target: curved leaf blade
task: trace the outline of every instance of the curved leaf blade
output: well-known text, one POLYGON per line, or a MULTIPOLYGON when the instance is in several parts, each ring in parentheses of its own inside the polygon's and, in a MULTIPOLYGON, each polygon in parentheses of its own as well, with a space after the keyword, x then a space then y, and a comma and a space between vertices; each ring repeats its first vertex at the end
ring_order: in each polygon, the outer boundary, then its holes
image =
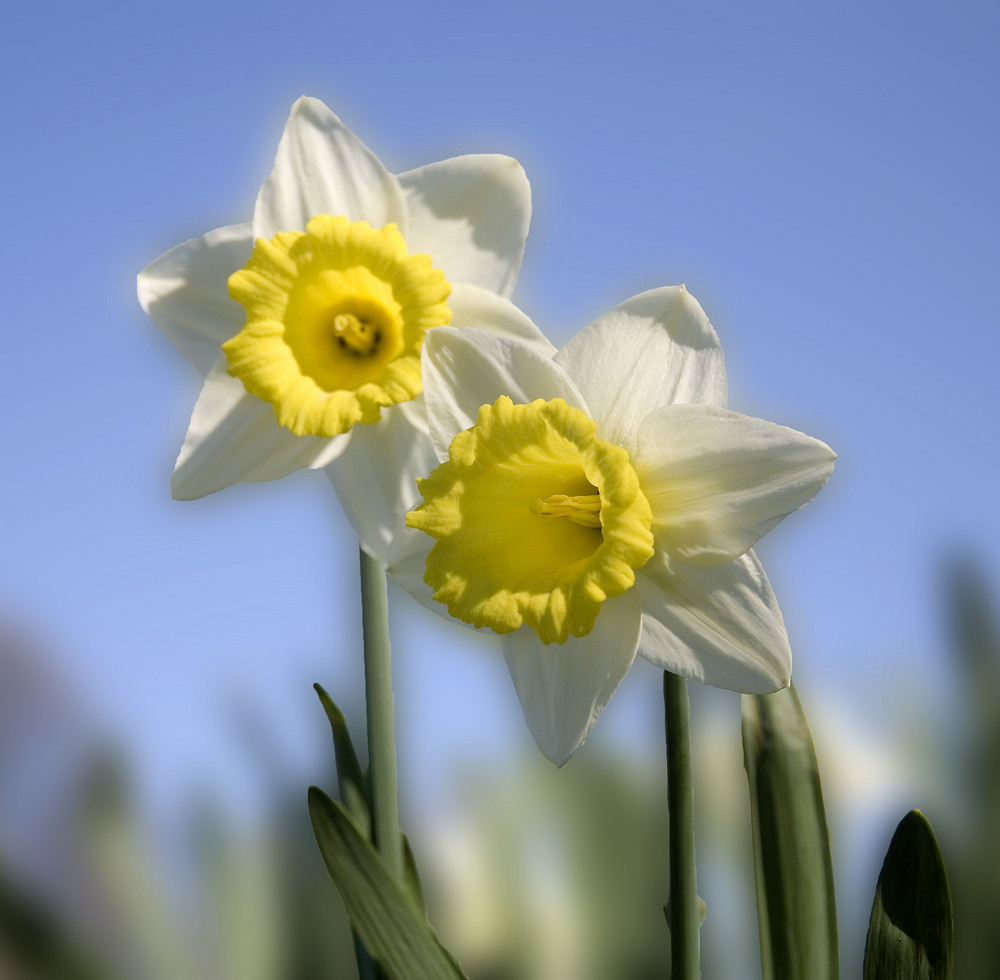
POLYGON ((314 687, 330 723, 334 746, 340 797, 363 830, 365 836, 370 837, 370 814, 368 781, 361 767, 347 726, 346 717, 322 686, 316 682, 314 687))
POLYGON ((466 980, 449 953, 442 947, 429 924, 403 886, 396 882, 373 847, 364 837, 347 810, 316 787, 309 789, 309 809, 317 841, 331 876, 341 895, 353 926, 367 949, 376 959, 389 980, 466 980))
POLYGON ((744 761, 749 785, 753 834, 754 868, 763 980, 822 980, 839 978, 839 953, 833 876, 828 833, 817 761, 810 728, 794 686, 770 695, 746 695, 742 696, 744 761))

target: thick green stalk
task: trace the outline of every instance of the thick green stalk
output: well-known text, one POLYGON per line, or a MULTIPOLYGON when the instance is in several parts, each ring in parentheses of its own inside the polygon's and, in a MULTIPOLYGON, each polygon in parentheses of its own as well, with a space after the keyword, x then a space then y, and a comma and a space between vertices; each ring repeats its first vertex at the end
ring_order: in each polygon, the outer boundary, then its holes
POLYGON ((366 554, 362 548, 360 565, 366 704, 373 843, 381 855, 392 877, 401 884, 404 880, 404 859, 398 819, 396 763, 395 751, 386 575, 384 565, 366 554))
POLYGON ((670 899, 669 906, 672 964, 671 980, 699 980, 699 937, 700 915, 696 884, 692 780, 689 729, 689 704, 685 679, 665 670, 663 684, 664 697, 669 825, 670 899))

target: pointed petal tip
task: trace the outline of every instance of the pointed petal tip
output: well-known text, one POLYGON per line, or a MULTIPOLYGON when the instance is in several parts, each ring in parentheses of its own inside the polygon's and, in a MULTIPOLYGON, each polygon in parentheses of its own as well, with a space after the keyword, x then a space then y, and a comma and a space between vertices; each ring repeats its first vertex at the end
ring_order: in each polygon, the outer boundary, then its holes
POLYGON ((824 462, 828 462, 832 469, 832 465, 838 458, 838 453, 831 448, 827 443, 821 439, 809 436, 809 438, 814 445, 818 456, 824 458, 824 462))
POLYGON ((542 755, 558 769, 562 769, 582 746, 586 739, 586 735, 578 738, 572 746, 568 747, 564 744, 545 744, 535 736, 535 743, 542 755))
POLYGON ((518 159, 507 154, 499 153, 485 153, 481 154, 468 154, 465 156, 472 157, 477 156, 492 163, 499 169, 505 167, 522 175, 525 174, 524 168, 518 159))
POLYGON ((324 118, 340 125, 344 125, 339 116, 322 100, 316 97, 303 94, 296 99, 289 110, 289 119, 309 113, 316 117, 324 118))
POLYGON ((178 475, 176 468, 171 477, 170 484, 171 496, 173 500, 182 501, 193 501, 207 495, 205 491, 199 492, 193 489, 183 475, 178 475))
POLYGON ((761 690, 752 693, 764 694, 764 695, 777 693, 790 687, 791 685, 791 666, 789 662, 786 669, 777 671, 769 678, 762 678, 761 690))
POLYGON ((290 109, 289 115, 296 115, 311 108, 323 111, 330 112, 329 108, 322 100, 315 97, 302 94, 295 100, 290 109))
POLYGON ((816 469, 819 471, 819 485, 816 492, 826 485, 832 475, 836 463, 838 459, 838 454, 827 444, 821 440, 813 439, 816 445, 817 465, 816 469))
POLYGON ((641 601, 637 591, 633 589, 606 601, 592 631, 581 637, 570 636, 565 644, 544 645, 527 625, 501 636, 501 646, 530 731, 540 752, 560 769, 583 744, 631 665, 638 647, 642 621, 641 601))
POLYGON ((791 684, 791 678, 789 674, 781 674, 768 677, 761 677, 751 683, 744 684, 730 688, 738 693, 751 695, 764 696, 775 694, 788 688, 791 684))

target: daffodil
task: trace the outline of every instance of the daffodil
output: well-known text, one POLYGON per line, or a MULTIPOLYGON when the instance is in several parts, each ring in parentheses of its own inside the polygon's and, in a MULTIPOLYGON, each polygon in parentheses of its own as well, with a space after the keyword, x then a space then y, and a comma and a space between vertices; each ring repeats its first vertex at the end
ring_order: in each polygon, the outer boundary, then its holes
POLYGON ((436 460, 427 434, 420 370, 420 349, 426 334, 439 326, 488 323, 492 329, 550 354, 553 349, 526 317, 501 299, 513 291, 530 218, 530 190, 518 162, 502 155, 462 155, 394 176, 321 101, 303 97, 291 109, 271 172, 259 191, 251 222, 224 227, 170 249, 138 275, 138 292, 142 306, 205 379, 172 477, 172 492, 179 500, 200 497, 236 482, 276 479, 298 468, 326 468, 348 517, 369 553, 384 560, 392 531, 415 498, 414 479, 436 460))
POLYGON ((658 289, 634 297, 590 324, 551 359, 515 341, 474 331, 435 330, 422 350, 430 433, 441 464, 418 485, 423 498, 394 540, 390 571, 423 602, 472 626, 500 633, 502 649, 532 733, 543 753, 560 765, 579 747, 638 653, 663 669, 734 691, 764 693, 785 687, 790 679, 791 651, 777 602, 752 547, 761 536, 815 495, 831 474, 835 456, 826 445, 797 431, 726 410, 726 374, 717 334, 697 302, 682 286, 658 289))

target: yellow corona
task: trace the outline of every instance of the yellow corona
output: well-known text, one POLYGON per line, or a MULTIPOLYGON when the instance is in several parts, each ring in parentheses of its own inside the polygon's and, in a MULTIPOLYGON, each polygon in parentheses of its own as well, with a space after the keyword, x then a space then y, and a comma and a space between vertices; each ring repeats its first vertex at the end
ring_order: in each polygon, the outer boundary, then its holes
POLYGON ((258 238, 248 263, 228 278, 229 295, 246 308, 247 320, 240 333, 223 344, 230 374, 241 379, 247 391, 273 404, 277 421, 298 435, 331 437, 347 432, 354 424, 377 422, 383 407, 414 398, 421 391, 420 350, 426 330, 450 323, 449 284, 426 254, 410 254, 395 223, 376 230, 364 221, 353 222, 342 216, 318 215, 309 221, 305 232, 283 232, 268 240, 258 238))
POLYGON ((417 485, 425 501, 407 515, 407 523, 436 539, 428 555, 424 579, 454 618, 505 634, 527 623, 547 645, 590 633, 604 599, 621 594, 634 585, 635 573, 653 554, 650 509, 626 450, 597 438, 595 421, 561 399, 516 405, 504 395, 493 404, 480 407, 476 425, 453 438, 448 459, 417 485))

